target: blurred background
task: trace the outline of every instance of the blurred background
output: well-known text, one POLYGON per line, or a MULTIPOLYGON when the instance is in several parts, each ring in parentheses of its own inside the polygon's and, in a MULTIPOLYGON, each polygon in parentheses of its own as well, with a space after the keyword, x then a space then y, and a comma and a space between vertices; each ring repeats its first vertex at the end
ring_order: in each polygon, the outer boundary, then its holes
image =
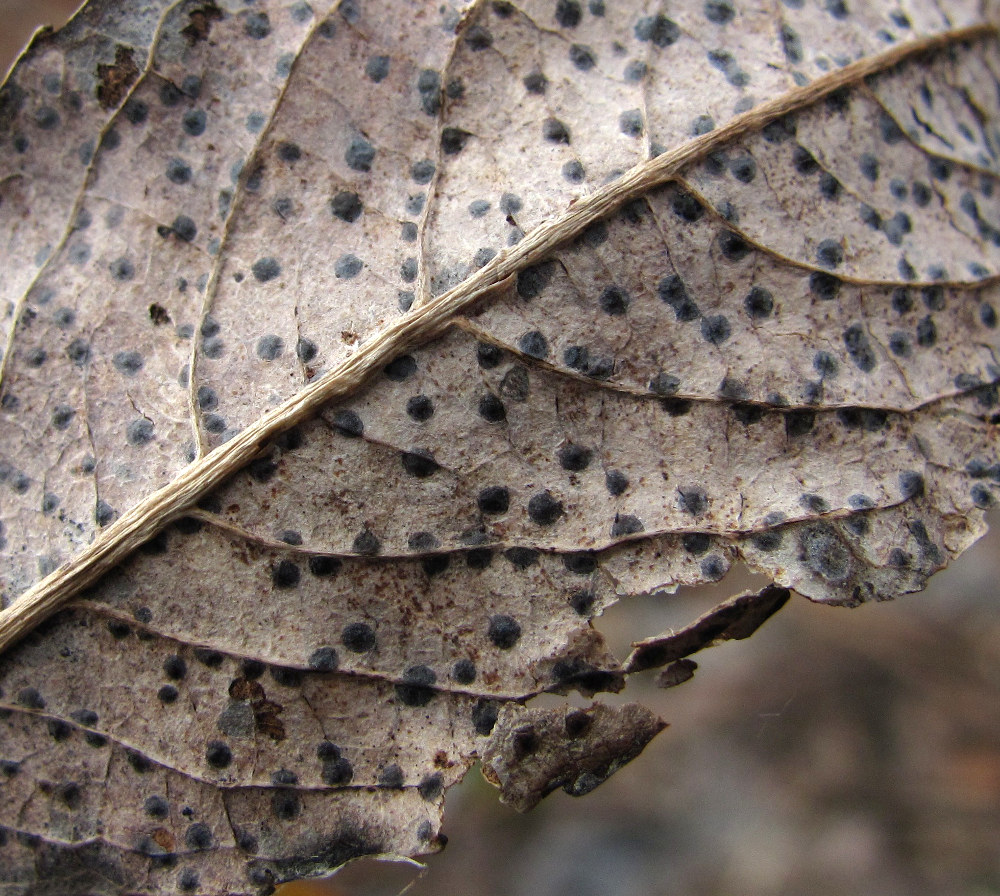
MULTIPOLYGON (((653 672, 636 678, 620 698, 645 702, 671 724, 640 757, 592 794, 578 801, 558 792, 524 817, 497 803, 496 793, 474 769, 448 796, 444 830, 451 843, 413 883, 408 896, 729 896, 1000 896, 1000 536, 996 512, 993 532, 918 595, 854 610, 821 607, 796 598, 750 639, 702 652, 694 681, 673 690, 656 689, 653 672)), ((684 589, 674 595, 623 601, 597 622, 618 656, 627 655, 629 642, 689 622, 720 600, 759 583, 737 568, 712 588, 684 589)), ((327 882, 283 886, 280 896, 393 896, 415 878, 412 869, 362 861, 327 882)), ((65 0, 0 0, 0 64, 5 70, 37 25, 63 23, 76 4, 65 0)))

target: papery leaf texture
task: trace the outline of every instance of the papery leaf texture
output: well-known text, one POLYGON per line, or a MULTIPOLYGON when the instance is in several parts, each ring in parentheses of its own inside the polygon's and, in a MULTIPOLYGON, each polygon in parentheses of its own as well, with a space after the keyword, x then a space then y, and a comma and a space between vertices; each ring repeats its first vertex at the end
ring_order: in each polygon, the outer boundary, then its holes
POLYGON ((666 663, 664 686, 692 677, 691 651, 752 632, 794 592, 820 602, 851 606, 913 591, 981 536, 999 487, 997 305, 1000 294, 1000 61, 995 8, 983 0, 846 0, 527 0, 89 1, 63 30, 38 33, 0 90, 0 555, 0 893, 259 894, 366 854, 420 855, 440 849, 443 795, 477 760, 508 802, 525 809, 556 788, 582 796, 636 755, 665 723, 637 703, 537 709, 524 704, 541 693, 621 691, 631 673, 666 663), (641 641, 625 664, 611 653, 594 621, 617 599, 722 579, 740 561, 775 585, 725 604, 687 629, 641 641))

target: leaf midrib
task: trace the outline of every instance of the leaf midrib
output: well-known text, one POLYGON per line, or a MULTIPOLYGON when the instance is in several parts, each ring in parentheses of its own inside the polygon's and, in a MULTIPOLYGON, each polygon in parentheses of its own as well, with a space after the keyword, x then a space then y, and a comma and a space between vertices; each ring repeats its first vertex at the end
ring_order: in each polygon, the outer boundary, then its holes
POLYGON ((500 252, 493 260, 462 283, 410 311, 376 333, 353 354, 228 441, 186 467, 171 482, 152 493, 123 514, 79 554, 25 592, 9 607, 0 612, 0 654, 128 556, 131 552, 257 456, 268 441, 312 416, 323 404, 350 395, 375 372, 406 349, 439 336, 459 312, 510 281, 522 269, 543 259, 550 251, 626 203, 654 189, 714 149, 760 129, 772 121, 813 104, 841 88, 853 85, 922 53, 997 33, 994 24, 980 24, 902 44, 823 76, 736 117, 716 129, 638 165, 614 181, 577 200, 560 216, 538 226, 515 246, 500 252))

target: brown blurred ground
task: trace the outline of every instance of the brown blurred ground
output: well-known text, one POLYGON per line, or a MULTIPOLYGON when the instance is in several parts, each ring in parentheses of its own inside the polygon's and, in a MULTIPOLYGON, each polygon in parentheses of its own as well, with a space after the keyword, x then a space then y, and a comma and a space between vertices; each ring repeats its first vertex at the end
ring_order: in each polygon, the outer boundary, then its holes
MULTIPOLYGON (((751 639, 702 653, 694 682, 668 692, 654 688, 651 675, 632 682, 625 697, 645 701, 672 724, 639 759, 582 801, 556 793, 530 815, 520 816, 500 805, 476 770, 448 796, 445 830, 452 842, 410 891, 410 896, 865 896, 1000 896, 1000 516, 994 515, 995 531, 919 595, 852 611, 819 607, 797 598, 751 639)), ((621 657, 629 642, 692 619, 718 599, 741 589, 747 579, 732 575, 717 587, 623 602, 598 623, 621 657)), ((281 896, 393 896, 411 877, 405 869, 378 870, 366 865, 350 869, 333 883, 290 885, 281 896)), ((59 23, 73 10, 73 2, 0 2, 0 64, 5 67, 38 23, 59 23)))

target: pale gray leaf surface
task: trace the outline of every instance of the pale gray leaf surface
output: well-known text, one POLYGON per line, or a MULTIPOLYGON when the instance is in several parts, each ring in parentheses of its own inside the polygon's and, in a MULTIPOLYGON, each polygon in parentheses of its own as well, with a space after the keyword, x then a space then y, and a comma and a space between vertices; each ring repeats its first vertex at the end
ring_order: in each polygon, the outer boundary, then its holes
POLYGON ((5 191, 0 217, 15 279, 3 280, 11 338, 3 369, 0 532, 4 603, 10 605, 62 562, 84 556, 95 536, 120 538, 116 520, 259 424, 264 414, 366 352, 442 294, 514 256, 514 273, 464 306, 443 335, 421 346, 404 343, 367 382, 272 440, 246 468, 160 523, 160 533, 0 659, 0 893, 267 893, 279 881, 327 871, 360 854, 414 855, 439 849, 443 793, 479 758, 508 801, 525 809, 557 786, 582 795, 634 756, 664 724, 641 707, 535 710, 522 705, 539 693, 620 691, 627 675, 593 623, 618 598, 720 580, 737 560, 816 601, 849 605, 915 590, 980 536, 997 488, 998 125, 997 42, 982 4, 912 1, 894 10, 825 3, 552 3, 394 4, 344 0, 337 4, 177 4, 129 19, 99 3, 24 58, 4 89, 5 191), (17 151, 47 101, 60 53, 79 60, 63 80, 87 95, 71 135, 49 128, 50 154, 17 151), (658 157, 684 159, 610 212, 591 213, 564 233, 550 228, 658 157), (96 100, 95 61, 114 60, 117 43, 133 48, 137 69, 113 104, 96 100), (869 58, 875 66, 812 102, 797 91, 869 58), (87 163, 64 164, 86 132, 96 148, 87 163), (550 227, 545 257, 515 254, 550 227), (915 55, 905 48, 939 35, 943 45, 915 55))
MULTIPOLYGON (((58 32, 39 32, 22 55, 0 95, 0 114, 5 140, 5 150, 0 166, 0 229, 5 263, 0 271, 0 343, 5 347, 19 312, 18 306, 40 269, 73 229, 87 220, 73 215, 76 201, 102 133, 146 64, 150 47, 168 5, 167 1, 131 3, 126 16, 115 2, 91 2, 58 32)), ((73 258, 85 264, 90 246, 78 241, 73 258)), ((36 292, 32 301, 39 303, 44 292, 36 292)))

